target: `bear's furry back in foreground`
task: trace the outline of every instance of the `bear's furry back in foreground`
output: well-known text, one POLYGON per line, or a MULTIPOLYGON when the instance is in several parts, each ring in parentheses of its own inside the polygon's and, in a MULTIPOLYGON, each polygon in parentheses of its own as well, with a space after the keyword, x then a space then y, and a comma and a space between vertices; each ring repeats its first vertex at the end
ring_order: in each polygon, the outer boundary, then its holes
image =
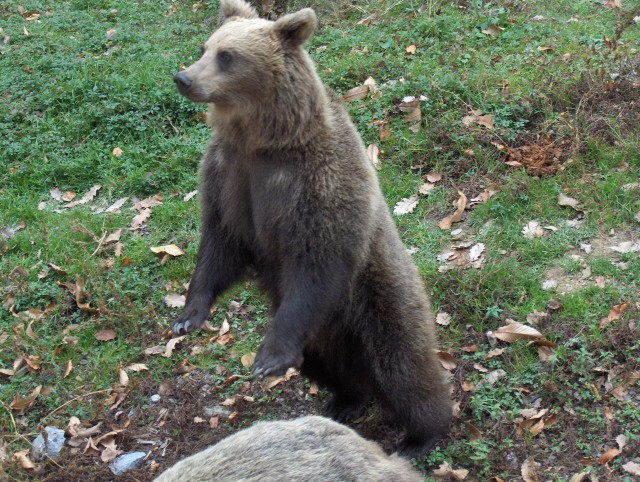
POLYGON ((289 421, 260 422, 247 429, 238 432, 215 445, 179 462, 158 477, 155 482, 197 481, 202 482, 271 482, 294 481, 318 482, 335 481, 366 482, 419 482, 424 480, 410 462, 395 455, 387 456, 376 443, 365 440, 351 429, 323 417, 309 416, 289 421))
POLYGON ((221 9, 226 21, 206 42, 201 59, 174 77, 180 93, 193 101, 210 103, 209 119, 214 131, 201 168, 202 233, 196 269, 192 277, 185 308, 172 327, 175 334, 193 330, 203 324, 216 297, 252 269, 272 302, 273 318, 254 361, 254 374, 278 375, 295 366, 334 393, 326 412, 339 422, 359 415, 368 401, 375 397, 407 432, 398 449, 407 456, 426 452, 447 432, 451 411, 448 389, 435 354, 436 344, 432 311, 421 278, 400 239, 364 147, 339 98, 323 86, 303 45, 316 27, 316 16, 310 8, 270 21, 259 19, 255 11, 242 0, 221 0, 221 9))

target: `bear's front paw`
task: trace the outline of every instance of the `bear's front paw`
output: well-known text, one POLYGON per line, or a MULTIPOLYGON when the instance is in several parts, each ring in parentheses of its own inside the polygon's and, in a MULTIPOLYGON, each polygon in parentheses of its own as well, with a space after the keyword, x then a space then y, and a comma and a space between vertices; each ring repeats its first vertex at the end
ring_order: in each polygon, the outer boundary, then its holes
POLYGON ((172 331, 175 336, 182 335, 195 330, 202 326, 208 315, 208 309, 198 308, 192 308, 186 307, 179 317, 174 322, 172 326, 172 331))
POLYGON ((260 375, 267 376, 280 376, 285 374, 288 369, 292 367, 299 368, 302 363, 302 355, 296 350, 284 344, 265 339, 261 345, 256 355, 252 372, 254 376, 260 375))

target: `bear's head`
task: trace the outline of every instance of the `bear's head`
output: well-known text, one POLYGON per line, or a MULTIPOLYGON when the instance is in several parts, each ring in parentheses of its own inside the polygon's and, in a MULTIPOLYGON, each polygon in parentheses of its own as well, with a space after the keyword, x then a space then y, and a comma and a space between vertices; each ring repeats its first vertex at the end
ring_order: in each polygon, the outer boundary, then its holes
POLYGON ((192 101, 210 103, 224 109, 239 109, 253 103, 273 104, 275 90, 292 75, 296 75, 287 64, 288 58, 305 56, 302 46, 316 28, 316 14, 309 8, 282 17, 274 22, 258 18, 257 12, 243 0, 221 0, 220 9, 225 22, 207 41, 202 48, 202 54, 199 60, 175 76, 174 80, 180 93, 192 101))

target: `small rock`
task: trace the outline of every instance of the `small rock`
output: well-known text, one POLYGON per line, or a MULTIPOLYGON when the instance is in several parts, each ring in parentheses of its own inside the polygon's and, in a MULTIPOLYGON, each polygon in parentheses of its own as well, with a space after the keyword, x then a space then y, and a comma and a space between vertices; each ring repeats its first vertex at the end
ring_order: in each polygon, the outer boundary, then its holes
POLYGON ((155 403, 161 400, 161 395, 157 394, 155 394, 150 397, 151 402, 155 403))
POLYGON ((64 431, 56 427, 48 426, 45 429, 46 438, 41 434, 33 441, 31 454, 35 460, 40 461, 44 459, 45 455, 51 458, 55 458, 59 456, 65 441, 64 431))
POLYGON ((118 456, 114 461, 109 464, 109 468, 114 475, 118 476, 122 475, 128 471, 140 467, 144 458, 145 458, 146 454, 145 452, 131 452, 118 456))

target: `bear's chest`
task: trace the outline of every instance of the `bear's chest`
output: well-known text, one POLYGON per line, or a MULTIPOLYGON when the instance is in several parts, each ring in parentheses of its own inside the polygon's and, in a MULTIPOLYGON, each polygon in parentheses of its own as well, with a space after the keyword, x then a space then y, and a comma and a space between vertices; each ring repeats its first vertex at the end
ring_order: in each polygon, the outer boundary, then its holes
POLYGON ((287 232, 287 224, 291 219, 291 212, 298 200, 296 175, 278 163, 254 156, 232 163, 226 158, 220 172, 221 196, 222 202, 221 211, 223 224, 240 239, 260 258, 267 257, 272 259, 278 257, 281 238, 287 232))

